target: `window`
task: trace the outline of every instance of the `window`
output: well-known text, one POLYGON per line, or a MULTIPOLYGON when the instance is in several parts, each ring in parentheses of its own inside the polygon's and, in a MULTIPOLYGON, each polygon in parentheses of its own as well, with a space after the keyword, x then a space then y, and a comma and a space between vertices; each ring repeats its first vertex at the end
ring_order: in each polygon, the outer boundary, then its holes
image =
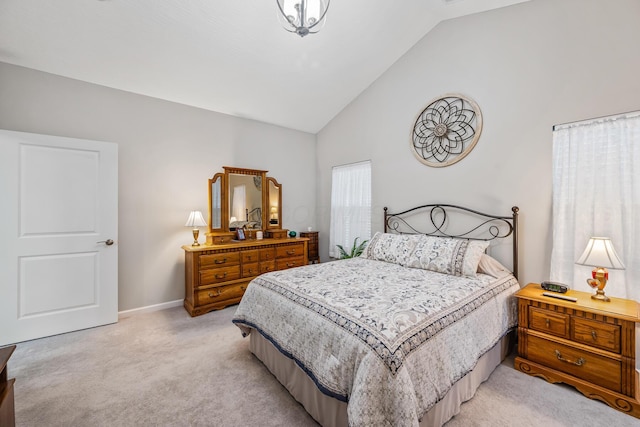
POLYGON ((329 255, 334 258, 339 258, 339 251, 335 245, 341 245, 348 251, 352 246, 356 238, 361 242, 370 238, 371 234, 371 161, 357 163, 334 167, 332 171, 331 215, 329 244, 330 248, 329 255))
POLYGON ((551 258, 551 279, 566 283, 576 289, 592 292, 585 280, 590 277, 592 268, 575 264, 591 236, 605 236, 611 238, 616 251, 625 265, 625 270, 610 270, 609 281, 605 290, 607 295, 640 300, 640 263, 636 262, 640 257, 640 112, 564 125, 555 126, 553 133, 553 248, 551 258))

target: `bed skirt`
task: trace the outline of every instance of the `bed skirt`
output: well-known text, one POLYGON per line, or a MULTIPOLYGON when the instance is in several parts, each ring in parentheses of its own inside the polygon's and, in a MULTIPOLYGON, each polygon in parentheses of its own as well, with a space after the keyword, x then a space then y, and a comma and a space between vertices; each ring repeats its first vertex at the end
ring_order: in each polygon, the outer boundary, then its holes
MULTIPOLYGON (((256 331, 250 334, 250 351, 260 360, 297 401, 301 403, 309 414, 324 427, 348 427, 347 408, 347 403, 337 400, 322 393, 307 374, 291 359, 285 356, 276 349, 273 344, 256 331)), ((512 349, 513 333, 509 333, 490 350, 479 359, 474 369, 456 382, 443 399, 424 415, 420 422, 420 426, 441 426, 449 420, 459 412, 461 404, 472 398, 480 384, 488 379, 493 370, 502 362, 512 349)))

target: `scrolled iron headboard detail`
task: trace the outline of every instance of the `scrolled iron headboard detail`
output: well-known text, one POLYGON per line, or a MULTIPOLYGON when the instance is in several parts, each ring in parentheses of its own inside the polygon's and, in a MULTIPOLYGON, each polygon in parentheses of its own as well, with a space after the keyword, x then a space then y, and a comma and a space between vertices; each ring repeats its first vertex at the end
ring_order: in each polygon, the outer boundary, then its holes
POLYGON ((511 208, 512 214, 508 216, 500 216, 483 213, 472 209, 450 204, 429 204, 416 207, 397 213, 389 213, 388 208, 384 206, 384 233, 390 232, 398 234, 423 234, 431 236, 450 237, 489 241, 497 239, 503 239, 511 236, 513 249, 513 275, 518 278, 518 237, 517 228, 519 208, 515 206, 511 208), (469 216, 471 223, 461 231, 454 232, 448 232, 447 228, 450 224, 449 218, 456 213, 469 216), (425 225, 416 226, 411 224, 417 224, 419 219, 425 219, 425 215, 428 221, 424 221, 428 229, 417 229, 425 225), (411 222, 407 219, 411 217, 411 222))

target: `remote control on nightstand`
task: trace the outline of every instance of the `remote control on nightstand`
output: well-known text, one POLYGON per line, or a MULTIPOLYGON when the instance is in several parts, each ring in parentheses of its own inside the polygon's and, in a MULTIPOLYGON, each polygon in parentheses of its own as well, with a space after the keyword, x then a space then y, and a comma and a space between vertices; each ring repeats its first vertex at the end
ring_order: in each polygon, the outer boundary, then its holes
POLYGON ((550 292, 543 292, 542 296, 543 295, 549 297, 560 299, 573 302, 577 302, 577 298, 564 295, 550 292))

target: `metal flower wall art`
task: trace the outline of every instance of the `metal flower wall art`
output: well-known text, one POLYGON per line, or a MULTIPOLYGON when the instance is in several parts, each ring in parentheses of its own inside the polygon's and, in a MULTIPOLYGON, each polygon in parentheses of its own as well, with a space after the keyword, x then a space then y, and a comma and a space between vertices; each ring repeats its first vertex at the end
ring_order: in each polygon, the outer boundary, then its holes
POLYGON ((434 167, 443 167, 451 165, 463 159, 475 146, 480 136, 482 128, 482 116, 478 105, 472 100, 459 94, 447 94, 432 101, 417 117, 412 134, 412 147, 417 158, 424 164, 434 167))

